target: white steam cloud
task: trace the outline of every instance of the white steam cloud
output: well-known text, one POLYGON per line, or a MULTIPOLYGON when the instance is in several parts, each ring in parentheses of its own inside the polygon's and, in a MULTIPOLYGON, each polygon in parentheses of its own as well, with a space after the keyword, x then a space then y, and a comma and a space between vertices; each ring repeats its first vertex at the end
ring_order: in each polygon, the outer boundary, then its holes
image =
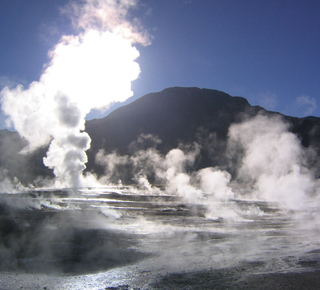
POLYGON ((154 148, 150 148, 146 150, 138 150, 132 155, 119 156, 115 153, 107 154, 101 149, 96 156, 96 162, 105 168, 105 175, 100 179, 101 183, 108 183, 118 181, 120 171, 123 175, 126 169, 131 177, 133 173, 132 181, 135 181, 140 190, 146 190, 149 192, 160 193, 159 186, 164 189, 165 193, 178 195, 188 205, 202 204, 206 209, 205 216, 216 219, 220 217, 227 218, 238 218, 238 214, 234 213, 234 209, 230 209, 227 202, 231 199, 235 197, 235 195, 229 184, 231 180, 231 174, 218 168, 209 167, 196 171, 192 169, 200 152, 200 147, 196 142, 190 146, 184 146, 184 148, 175 148, 171 150, 164 156, 154 148))
MULTIPOLYGON (((194 166, 202 147, 196 143, 191 146, 185 146, 171 150, 165 155, 160 154, 154 147, 146 150, 137 150, 131 155, 119 156, 115 153, 107 154, 101 150, 96 157, 96 162, 105 167, 105 174, 102 178, 103 183, 115 182, 122 178, 121 174, 127 171, 129 176, 133 176, 130 181, 135 181, 141 189, 160 191, 153 184, 160 185, 166 193, 175 194, 183 199, 185 203, 205 205, 206 210, 205 217, 212 218, 238 219, 243 213, 240 208, 233 203, 233 199, 244 199, 263 200, 277 203, 281 208, 291 210, 305 210, 320 203, 319 183, 309 166, 309 162, 315 156, 311 148, 305 149, 296 135, 290 131, 289 125, 279 116, 271 116, 259 115, 237 124, 233 124, 229 129, 227 153, 231 155, 233 169, 236 174, 232 180, 231 173, 216 167, 209 167, 194 171, 194 166)), ((249 210, 258 211, 256 207, 249 210)))
POLYGON ((238 171, 238 180, 243 184, 251 185, 255 198, 262 198, 268 201, 275 201, 288 208, 298 209, 304 207, 311 196, 317 195, 317 183, 306 163, 307 159, 307 152, 303 148, 297 136, 289 131, 289 126, 279 117, 270 117, 259 115, 240 124, 235 124, 230 127, 229 134, 230 142, 228 148, 236 154, 243 150, 243 154, 238 171))
POLYGON ((109 107, 113 102, 122 102, 133 95, 131 88, 131 82, 138 78, 140 71, 139 65, 135 61, 140 55, 134 43, 148 44, 148 38, 138 25, 132 25, 128 19, 129 10, 137 6, 137 1, 123 0, 101 0, 93 1, 87 0, 80 2, 72 2, 65 11, 71 15, 74 24, 80 32, 76 35, 67 35, 62 37, 60 41, 49 54, 50 61, 39 80, 31 83, 27 89, 20 85, 13 89, 6 87, 1 91, 2 109, 21 136, 28 140, 29 144, 26 152, 51 142, 44 164, 54 170, 57 186, 67 186, 76 187, 83 186, 85 181, 82 175, 87 159, 85 151, 89 148, 91 139, 88 134, 84 132, 85 116, 93 109, 109 107))

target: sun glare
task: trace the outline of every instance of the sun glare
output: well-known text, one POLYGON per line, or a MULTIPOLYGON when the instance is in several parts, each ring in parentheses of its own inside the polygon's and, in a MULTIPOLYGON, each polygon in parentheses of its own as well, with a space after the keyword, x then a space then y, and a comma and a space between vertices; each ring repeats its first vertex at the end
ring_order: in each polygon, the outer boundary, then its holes
POLYGON ((122 102, 132 96, 131 83, 140 75, 140 68, 136 60, 139 56, 139 52, 132 44, 139 42, 136 36, 140 35, 130 23, 124 19, 128 11, 136 2, 114 0, 93 2, 88 0, 74 6, 74 16, 79 18, 79 27, 82 32, 77 35, 65 35, 49 54, 50 59, 39 81, 33 81, 27 89, 20 85, 13 89, 6 87, 0 93, 2 109, 21 136, 30 143, 24 152, 32 151, 40 146, 46 145, 51 141, 44 163, 47 167, 52 168, 58 183, 65 186, 78 187, 82 185, 82 172, 87 161, 85 152, 90 146, 90 136, 84 132, 85 128, 85 117, 93 109, 105 109, 115 102, 122 102), (105 23, 106 19, 99 18, 107 14, 111 22, 105 23), (94 25, 99 23, 104 25, 94 25))
POLYGON ((133 94, 131 90, 131 81, 135 80, 139 76, 140 70, 139 65, 134 61, 139 55, 138 50, 132 46, 130 41, 110 32, 101 33, 97 31, 90 31, 85 34, 80 36, 66 37, 60 42, 52 53, 52 62, 41 79, 54 90, 58 90, 66 95, 73 100, 84 110, 89 113, 88 109, 106 107, 112 102, 123 101, 133 94))

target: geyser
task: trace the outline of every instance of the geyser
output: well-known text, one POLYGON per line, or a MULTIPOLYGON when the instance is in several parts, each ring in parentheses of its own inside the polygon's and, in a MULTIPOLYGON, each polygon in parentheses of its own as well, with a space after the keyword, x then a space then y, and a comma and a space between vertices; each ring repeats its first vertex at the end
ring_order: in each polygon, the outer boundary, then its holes
POLYGON ((103 0, 95 1, 86 0, 77 5, 74 1, 65 10, 71 17, 76 30, 80 32, 76 35, 65 35, 49 54, 50 61, 39 80, 31 83, 27 89, 20 85, 13 89, 6 87, 1 91, 1 97, 2 109, 19 134, 27 140, 29 144, 25 151, 29 152, 41 146, 51 142, 44 163, 48 167, 52 168, 56 177, 56 187, 77 187, 84 186, 86 182, 82 172, 87 161, 86 151, 90 146, 90 136, 84 132, 85 117, 93 109, 103 109, 115 102, 122 102, 133 95, 131 88, 131 82, 139 77, 140 69, 136 60, 140 55, 134 44, 138 43, 148 45, 147 35, 127 21, 129 10, 137 4, 136 0, 122 1, 107 1, 103 0))

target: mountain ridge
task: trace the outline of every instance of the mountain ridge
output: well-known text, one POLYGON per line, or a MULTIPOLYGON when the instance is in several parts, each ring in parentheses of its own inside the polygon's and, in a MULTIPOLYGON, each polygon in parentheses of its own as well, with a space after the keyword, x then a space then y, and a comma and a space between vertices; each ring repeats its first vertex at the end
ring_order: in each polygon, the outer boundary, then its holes
MULTIPOLYGON (((95 160, 97 152, 102 149, 106 154, 116 152, 120 155, 131 155, 138 149, 156 148, 161 154, 165 154, 172 149, 196 143, 200 145, 200 156, 195 165, 197 169, 209 166, 217 166, 228 169, 232 174, 232 165, 226 163, 226 151, 229 128, 231 124, 240 123, 244 120, 252 118, 259 114, 279 117, 289 124, 289 130, 297 136, 305 148, 312 147, 319 156, 320 150, 320 118, 312 116, 301 118, 287 116, 277 112, 269 111, 259 106, 253 106, 243 97, 234 97, 222 91, 193 87, 171 87, 161 91, 147 94, 127 105, 120 107, 101 119, 94 119, 86 122, 86 131, 92 139, 91 147, 87 152, 88 157, 87 170, 102 176, 104 170, 95 160), (159 140, 155 143, 150 139, 143 143, 136 143, 140 136, 153 136, 159 140)), ((30 182, 39 175, 52 177, 51 171, 43 166, 42 159, 45 155, 46 147, 41 148, 31 155, 17 158, 17 151, 24 146, 23 140, 17 141, 17 132, 0 133, 0 169, 12 178, 13 175, 23 182, 30 182), (18 169, 12 164, 13 156, 28 169, 23 174, 19 174, 18 169), (10 147, 10 140, 14 140, 15 146, 9 153, 6 147, 10 147), (10 176, 11 167, 15 168, 10 176)), ((317 157, 314 166, 319 167, 320 162, 317 157)))

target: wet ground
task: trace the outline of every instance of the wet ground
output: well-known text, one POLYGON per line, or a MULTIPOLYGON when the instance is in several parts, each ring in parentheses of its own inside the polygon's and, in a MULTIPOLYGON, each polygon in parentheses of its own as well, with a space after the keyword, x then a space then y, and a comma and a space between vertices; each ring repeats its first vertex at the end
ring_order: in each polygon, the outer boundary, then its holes
POLYGON ((162 191, 154 192, 140 191, 125 187, 73 190, 35 190, 17 194, 0 194, 0 289, 263 289, 320 289, 320 231, 316 224, 317 208, 305 212, 284 211, 272 203, 239 199, 224 201, 213 201, 205 198, 191 204, 185 202, 178 197, 162 191))

